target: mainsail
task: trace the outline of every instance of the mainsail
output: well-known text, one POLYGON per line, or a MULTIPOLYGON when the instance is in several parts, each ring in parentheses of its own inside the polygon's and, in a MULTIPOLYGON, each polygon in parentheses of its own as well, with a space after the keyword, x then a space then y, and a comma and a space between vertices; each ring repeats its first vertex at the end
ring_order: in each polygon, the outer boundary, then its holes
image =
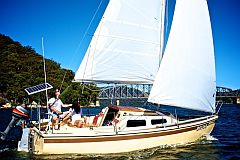
POLYGON ((162 14, 164 14, 165 9, 162 5, 163 1, 159 0, 111 0, 108 5, 102 18, 92 38, 91 42, 83 60, 75 76, 74 81, 83 82, 95 82, 118 83, 133 83, 137 84, 142 83, 153 83, 159 67, 159 63, 162 57, 161 52, 162 46, 161 48, 160 34, 163 30, 163 25, 164 18, 162 18, 162 14))
POLYGON ((177 0, 176 2, 173 21, 169 37, 161 64, 150 94, 148 101, 154 103, 181 107, 209 112, 215 112, 215 107, 216 85, 215 68, 214 51, 213 42, 210 19, 206 0, 177 0))

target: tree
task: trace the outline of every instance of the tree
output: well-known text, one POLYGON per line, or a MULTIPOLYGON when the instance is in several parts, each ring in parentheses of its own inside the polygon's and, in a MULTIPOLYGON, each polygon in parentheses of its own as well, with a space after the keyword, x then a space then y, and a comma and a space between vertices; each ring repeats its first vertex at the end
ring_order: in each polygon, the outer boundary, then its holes
POLYGON ((79 99, 81 105, 86 106, 90 104, 91 102, 95 102, 97 100, 97 96, 99 92, 99 88, 94 84, 86 84, 76 83, 72 83, 69 87, 62 92, 61 97, 62 101, 66 103, 71 103, 79 99))
MULTIPOLYGON (((43 58, 40 54, 36 53, 34 49, 30 46, 23 46, 18 42, 13 41, 10 37, 0 34, 0 93, 0 97, 2 101, 6 99, 9 101, 14 101, 18 103, 23 103, 24 100, 29 99, 29 101, 33 101, 33 100, 37 101, 40 96, 42 102, 46 102, 45 93, 41 93, 34 95, 28 96, 24 89, 33 86, 37 85, 44 82, 43 58)), ((55 88, 62 88, 63 92, 67 87, 72 85, 72 80, 74 76, 74 72, 73 71, 61 68, 59 63, 49 59, 46 59, 47 82, 51 84, 55 88)), ((53 91, 49 91, 50 94, 53 91)))

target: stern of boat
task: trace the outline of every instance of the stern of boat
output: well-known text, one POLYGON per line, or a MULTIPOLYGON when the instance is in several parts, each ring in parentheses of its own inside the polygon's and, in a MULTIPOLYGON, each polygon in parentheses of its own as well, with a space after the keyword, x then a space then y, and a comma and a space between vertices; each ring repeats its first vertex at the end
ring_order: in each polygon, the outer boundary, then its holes
POLYGON ((30 140, 29 147, 29 151, 30 151, 35 154, 41 154, 43 153, 44 139, 42 135, 41 134, 38 129, 34 128, 31 128, 29 137, 29 142, 30 140))

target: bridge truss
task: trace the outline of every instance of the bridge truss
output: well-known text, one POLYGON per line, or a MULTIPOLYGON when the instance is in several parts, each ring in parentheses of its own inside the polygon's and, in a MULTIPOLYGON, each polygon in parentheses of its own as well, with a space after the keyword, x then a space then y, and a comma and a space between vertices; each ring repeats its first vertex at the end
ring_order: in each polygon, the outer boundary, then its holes
POLYGON ((223 87, 217 87, 217 97, 240 97, 240 90, 233 90, 229 88, 223 87))
MULTIPOLYGON (((127 85, 116 85, 112 86, 102 87, 99 93, 98 99, 124 99, 141 98, 145 98, 147 99, 150 93, 152 86, 152 84, 129 84, 127 85)), ((229 88, 223 87, 216 87, 217 97, 221 98, 226 97, 240 97, 240 90, 233 90, 229 88)))
POLYGON ((151 90, 152 85, 150 84, 131 84, 129 85, 120 85, 110 86, 102 88, 99 94, 99 99, 121 99, 138 98, 148 98, 149 95, 151 90))

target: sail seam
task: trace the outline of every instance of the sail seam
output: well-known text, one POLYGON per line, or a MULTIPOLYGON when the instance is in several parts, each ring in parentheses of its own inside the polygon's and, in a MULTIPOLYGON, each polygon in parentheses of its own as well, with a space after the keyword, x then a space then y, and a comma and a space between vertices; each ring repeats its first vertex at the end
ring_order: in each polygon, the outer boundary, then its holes
POLYGON ((103 35, 97 35, 97 37, 108 37, 116 39, 127 40, 139 42, 148 43, 156 45, 159 45, 160 47, 160 43, 158 43, 150 41, 144 41, 139 39, 131 38, 126 38, 122 36, 117 36, 103 35))

